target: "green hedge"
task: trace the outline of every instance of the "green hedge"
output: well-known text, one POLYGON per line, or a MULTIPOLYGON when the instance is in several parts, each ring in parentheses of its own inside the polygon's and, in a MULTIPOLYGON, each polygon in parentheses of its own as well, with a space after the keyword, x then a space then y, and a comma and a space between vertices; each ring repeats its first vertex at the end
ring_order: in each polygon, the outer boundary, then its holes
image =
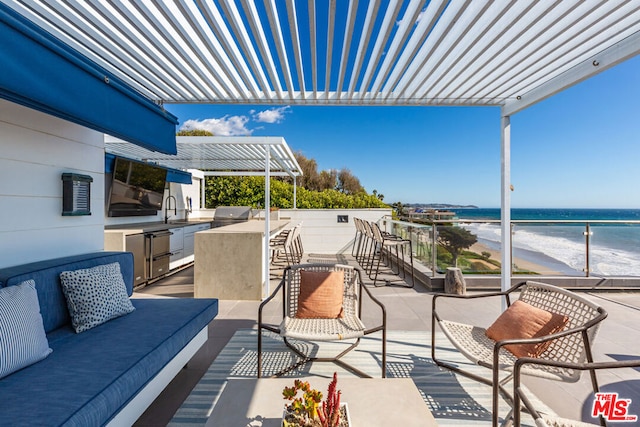
MULTIPOLYGON (((206 177, 205 188, 206 208, 213 208, 217 206, 251 206, 255 208, 264 206, 264 177, 206 177)), ((298 186, 297 191, 297 207, 302 209, 375 208, 389 208, 389 206, 375 196, 365 192, 349 195, 336 190, 312 191, 298 186)), ((271 206, 285 209, 293 207, 293 185, 280 179, 272 178, 270 182, 271 206)))

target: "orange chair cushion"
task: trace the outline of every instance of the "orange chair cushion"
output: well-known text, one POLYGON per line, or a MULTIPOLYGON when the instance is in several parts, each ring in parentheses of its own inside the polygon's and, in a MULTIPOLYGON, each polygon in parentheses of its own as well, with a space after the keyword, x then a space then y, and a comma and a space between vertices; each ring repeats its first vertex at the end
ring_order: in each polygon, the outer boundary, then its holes
MULTIPOLYGON (((569 320, 567 316, 547 311, 533 306, 525 302, 519 301, 515 301, 508 309, 501 314, 491 326, 486 330, 486 336, 495 341, 499 341, 508 339, 529 338, 537 338, 555 333, 563 330, 569 320)), ((546 342, 534 344, 516 344, 504 346, 517 357, 538 357, 552 344, 551 340, 546 342)))
POLYGON ((344 271, 319 272, 300 270, 300 293, 298 301, 298 307, 295 318, 325 318, 334 319, 343 317, 344 271))

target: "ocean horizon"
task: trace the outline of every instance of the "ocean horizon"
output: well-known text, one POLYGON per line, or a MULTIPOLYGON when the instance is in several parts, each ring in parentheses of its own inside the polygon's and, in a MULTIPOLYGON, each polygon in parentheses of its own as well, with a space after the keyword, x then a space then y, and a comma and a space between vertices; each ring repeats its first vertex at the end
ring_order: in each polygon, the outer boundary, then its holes
MULTIPOLYGON (((559 272, 566 275, 583 276, 586 265, 586 223, 590 224, 589 262, 592 276, 640 276, 640 223, 632 223, 640 221, 640 209, 606 209, 512 208, 511 215, 513 221, 547 221, 551 223, 514 223, 513 228, 512 244, 514 258, 524 259, 545 267, 549 271, 559 272), (610 224, 605 221, 629 221, 621 224, 610 224), (578 221, 578 223, 562 223, 558 221, 578 221)), ((477 236, 478 242, 492 249, 499 250, 501 243, 501 233, 499 224, 481 221, 486 220, 500 220, 500 208, 465 208, 453 210, 461 221, 467 220, 473 221, 462 225, 477 236)))

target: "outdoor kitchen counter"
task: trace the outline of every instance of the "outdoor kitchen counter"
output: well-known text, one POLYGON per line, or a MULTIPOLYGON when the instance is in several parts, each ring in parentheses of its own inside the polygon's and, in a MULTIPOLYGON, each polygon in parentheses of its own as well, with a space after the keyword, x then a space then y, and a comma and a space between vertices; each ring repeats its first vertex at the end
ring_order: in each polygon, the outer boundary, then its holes
POLYGON ((122 233, 125 235, 137 234, 167 229, 176 228, 207 223, 212 223, 213 218, 198 218, 200 219, 180 220, 171 220, 166 223, 161 221, 148 222, 142 223, 118 224, 105 226, 105 233, 122 233))
MULTIPOLYGON (((252 220, 245 222, 212 229, 196 233, 195 240, 194 294, 195 298, 218 298, 222 300, 253 300, 260 301, 263 297, 263 285, 265 281, 265 263, 269 254, 265 254, 265 223, 261 220, 252 220)), ((284 220, 271 220, 270 225, 270 237, 276 234, 291 222, 284 220)))

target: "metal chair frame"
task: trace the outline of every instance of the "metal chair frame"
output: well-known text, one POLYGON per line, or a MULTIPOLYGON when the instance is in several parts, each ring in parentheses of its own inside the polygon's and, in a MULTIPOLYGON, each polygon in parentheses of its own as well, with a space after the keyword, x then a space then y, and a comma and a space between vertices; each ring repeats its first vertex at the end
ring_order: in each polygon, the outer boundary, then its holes
MULTIPOLYGON (((546 425, 545 415, 536 410, 535 407, 527 395, 521 381, 522 372, 526 365, 533 365, 541 367, 550 368, 569 369, 577 371, 589 371, 591 376, 595 377, 595 372, 599 370, 605 370, 627 368, 640 368, 640 359, 620 361, 573 363, 535 358, 520 358, 515 362, 514 369, 514 414, 513 419, 515 427, 521 427, 521 412, 524 408, 528 413, 532 415, 537 425, 546 425)), ((581 422, 574 422, 570 420, 560 419, 552 417, 551 421, 556 425, 570 426, 573 425, 586 425, 581 422)), ((597 382, 592 382, 594 395, 600 391, 597 382)), ((600 425, 604 426, 608 425, 606 421, 601 415, 599 421, 600 425)))
POLYGON ((361 337, 377 332, 382 331, 382 348, 381 377, 386 378, 386 310, 384 306, 363 284, 360 270, 350 266, 335 264, 301 264, 287 267, 279 284, 271 295, 260 304, 258 312, 258 377, 262 377, 262 331, 266 330, 282 335, 285 345, 302 359, 273 375, 280 376, 309 362, 332 362, 362 377, 371 377, 370 375, 340 359, 359 345, 361 337), (343 312, 345 318, 335 319, 295 319, 295 314, 297 310, 300 284, 299 270, 322 271, 345 271, 343 312), (305 354, 289 342, 289 339, 308 341, 338 341, 344 339, 351 339, 355 340, 350 346, 335 357, 325 358, 318 358, 305 354), (360 321, 362 314, 362 295, 367 295, 370 300, 381 309, 382 324, 367 328, 360 321), (263 308, 271 302, 278 293, 282 293, 282 321, 279 326, 263 323, 263 308), (309 333, 306 325, 325 327, 330 325, 331 331, 325 330, 309 333), (303 325, 302 332, 289 330, 288 325, 303 325), (360 325, 356 328, 349 325, 360 325))
MULTIPOLYGON (((551 345, 541 354, 541 358, 572 363, 593 362, 591 343, 595 337, 600 322, 607 317, 606 311, 601 307, 573 292, 551 285, 531 281, 520 283, 503 292, 487 293, 471 295, 436 294, 432 301, 432 312, 431 353, 433 361, 440 366, 492 387, 492 423, 494 427, 498 425, 499 393, 513 404, 514 398, 504 385, 513 378, 513 369, 517 358, 503 347, 510 344, 533 344, 551 341, 551 345), (519 292, 519 299, 541 309, 569 316, 569 322, 563 331, 538 338, 493 341, 484 335, 485 329, 478 326, 466 325, 442 319, 437 308, 437 302, 444 298, 471 299, 481 299, 493 297, 505 298, 507 305, 511 306, 511 300, 513 292, 519 292), (460 352, 471 361, 492 370, 491 379, 469 372, 452 363, 441 360, 436 356, 435 336, 437 324, 460 352), (500 380, 500 371, 512 372, 500 380)), ((579 373, 569 370, 524 369, 523 374, 570 382, 579 380, 579 373)), ((593 386, 597 388, 597 378, 592 374, 591 379, 593 386)))

